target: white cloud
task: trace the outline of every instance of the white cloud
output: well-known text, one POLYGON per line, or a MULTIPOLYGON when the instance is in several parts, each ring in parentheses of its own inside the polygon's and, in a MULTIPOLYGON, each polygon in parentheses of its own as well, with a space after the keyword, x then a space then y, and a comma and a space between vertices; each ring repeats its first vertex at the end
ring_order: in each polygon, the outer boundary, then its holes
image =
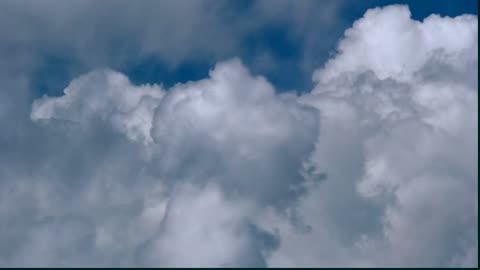
POLYGON ((46 119, 66 120, 79 124, 87 123, 94 118, 99 118, 103 120, 111 121, 113 126, 127 135, 130 139, 148 144, 152 142, 150 131, 152 127, 153 116, 154 110, 158 102, 164 96, 164 91, 161 87, 154 85, 143 85, 135 88, 123 74, 107 70, 102 70, 87 74, 76 80, 72 81, 68 87, 64 90, 65 95, 58 98, 51 98, 44 96, 43 98, 35 100, 32 106, 31 118, 35 121, 46 119))
POLYGON ((14 205, 32 195, 21 210, 13 213, 6 207, 3 216, 13 224, 23 223, 21 231, 4 230, 19 244, 10 255, 2 258, 6 265, 31 266, 37 264, 44 266, 67 265, 121 265, 200 266, 265 265, 265 257, 276 245, 274 232, 264 231, 255 221, 265 207, 283 212, 305 193, 308 173, 304 168, 317 138, 317 110, 299 103, 295 95, 278 95, 264 77, 253 77, 238 59, 219 63, 210 73, 210 78, 175 86, 167 91, 156 85, 134 86, 124 75, 108 70, 93 71, 71 82, 60 97, 43 97, 32 102, 31 118, 40 128, 54 134, 51 145, 41 150, 42 166, 33 170, 34 178, 21 171, 6 170, 13 180, 2 184, 5 190, 19 190, 12 193, 5 191, 2 205, 14 205), (25 220, 26 213, 31 213, 30 219, 25 220))
MULTIPOLYGON (((33 123, 0 118, 0 122, 10 129, 0 134, 0 145, 6 149, 0 155, 0 233, 0 265, 11 266, 406 266, 477 266, 478 181, 477 18, 469 15, 454 18, 428 17, 422 22, 411 20, 408 8, 400 5, 370 10, 346 32, 336 55, 314 74, 316 85, 312 92, 299 96, 289 93, 279 95, 265 78, 253 75, 236 59, 218 63, 207 78, 165 89, 157 85, 133 85, 126 76, 111 70, 95 70, 72 81, 60 97, 42 97, 32 103, 30 117, 33 123), (326 181, 317 182, 326 174, 326 181)), ((1 102, 0 109, 10 112, 14 109, 1 102)), ((10 100, 21 100, 20 94, 10 100)))
POLYGON ((389 6, 370 10, 349 29, 345 32, 345 38, 340 42, 338 54, 313 75, 317 85, 311 94, 300 97, 305 102, 320 109, 320 139, 312 159, 319 169, 329 174, 328 180, 305 199, 301 212, 312 229, 312 234, 300 235, 291 232, 288 227, 283 229, 282 239, 289 239, 269 261, 270 265, 345 266, 416 266, 477 265, 479 261, 470 255, 478 249, 477 213, 478 205, 478 151, 478 111, 477 46, 478 30, 476 17, 467 15, 454 18, 443 18, 433 15, 420 22, 412 20, 406 6, 389 6), (323 242, 330 248, 314 249, 323 242))
POLYGON ((392 77, 399 81, 410 80, 416 75, 428 60, 439 58, 443 60, 454 69, 464 69, 466 65, 473 64, 478 56, 476 49, 478 32, 476 16, 466 15, 453 18, 444 18, 434 15, 425 18, 423 22, 412 20, 410 12, 407 6, 390 6, 383 8, 377 8, 368 10, 362 19, 355 22, 352 28, 345 30, 345 37, 338 46, 338 55, 328 61, 325 68, 314 73, 314 79, 321 83, 337 77, 342 72, 361 72, 372 71, 380 80, 392 77))
POLYGON ((222 192, 214 187, 210 187, 199 191, 191 186, 185 186, 177 190, 171 201, 157 238, 152 239, 151 246, 144 254, 146 265, 159 265, 173 267, 197 267, 243 265, 264 265, 263 258, 258 263, 258 256, 254 241, 245 226, 251 212, 244 203, 229 202, 222 194, 222 192))

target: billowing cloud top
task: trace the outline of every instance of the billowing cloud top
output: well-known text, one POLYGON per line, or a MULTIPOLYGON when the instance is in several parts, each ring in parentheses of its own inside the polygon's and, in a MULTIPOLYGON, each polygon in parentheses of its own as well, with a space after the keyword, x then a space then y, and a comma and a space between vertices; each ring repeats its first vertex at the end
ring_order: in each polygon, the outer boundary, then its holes
MULTIPOLYGON (((335 55, 313 74, 314 88, 305 94, 281 93, 264 77, 253 75, 238 58, 217 63, 205 79, 175 85, 169 88, 156 84, 134 85, 125 74, 109 69, 94 70, 73 80, 60 96, 44 96, 29 103, 24 92, 9 96, 0 90, 0 113, 0 122, 5 129, 0 136, 0 213, 0 266, 7 266, 336 266, 478 266, 478 76, 478 22, 476 16, 466 15, 451 18, 432 15, 420 22, 412 19, 408 7, 396 5, 369 10, 346 31, 335 55)), ((22 86, 22 75, 13 74, 5 89, 22 86)))

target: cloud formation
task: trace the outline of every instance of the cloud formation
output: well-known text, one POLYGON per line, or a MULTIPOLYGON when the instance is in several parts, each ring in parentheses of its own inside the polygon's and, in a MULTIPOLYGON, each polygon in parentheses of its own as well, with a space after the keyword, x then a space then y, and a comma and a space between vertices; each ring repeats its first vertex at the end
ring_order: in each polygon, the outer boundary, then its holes
MULTIPOLYGON (((314 181, 316 175, 306 178, 305 164, 318 136, 317 110, 300 103, 294 95, 277 95, 273 88, 264 78, 252 76, 237 59, 217 64, 208 79, 175 86, 167 91, 156 85, 133 86, 124 75, 108 70, 94 71, 75 80, 66 88, 64 96, 38 98, 32 105, 31 119, 43 128, 53 130, 61 129, 57 145, 47 151, 45 175, 36 180, 43 190, 32 202, 33 224, 25 223, 32 235, 27 244, 14 253, 30 257, 31 261, 13 261, 22 265, 57 265, 63 253, 87 252, 65 260, 65 264, 170 266, 226 266, 239 265, 266 266, 264 255, 279 244, 276 236, 256 225, 256 217, 265 208, 271 208, 281 213, 306 192, 306 183, 314 181), (56 228, 75 235, 58 244, 52 231, 56 228), (69 203, 55 204, 56 192, 69 198, 69 203), (47 231, 34 229, 37 222, 41 222, 47 231), (34 245, 39 242, 44 242, 45 249, 34 245), (68 185, 58 192, 58 185, 68 185), (73 219, 82 223, 68 223, 73 219)), ((20 222, 24 214, 16 212, 9 215, 12 222, 20 222)), ((33 188, 27 178, 27 192, 40 192, 37 187, 33 188)), ((13 203, 10 198, 6 204, 13 203)))
POLYGON ((312 93, 301 97, 302 101, 320 109, 320 138, 313 157, 314 164, 328 173, 329 179, 305 199, 303 214, 313 229, 310 236, 289 235, 286 243, 272 259, 272 265, 401 266, 444 266, 477 265, 478 235, 477 227, 478 151, 478 137, 477 17, 467 15, 454 18, 443 18, 433 15, 420 22, 412 20, 406 6, 390 6, 370 10, 348 30, 339 45, 337 55, 328 61, 323 69, 316 71, 313 77, 317 84, 312 93), (323 242, 329 247, 318 251, 313 247, 323 242), (339 199, 335 194, 342 194, 349 199, 339 199))
MULTIPOLYGON (((31 103, 21 101, 17 109, 0 100, 0 109, 8 115, 18 112, 18 121, 0 116, 0 121, 8 130, 0 134, 0 144, 5 150, 0 155, 0 246, 0 265, 9 266, 478 266, 478 236, 478 140, 478 52, 477 17, 469 15, 447 18, 432 15, 421 22, 412 20, 407 6, 390 6, 370 10, 349 29, 339 44, 337 54, 313 74, 315 89, 302 95, 278 92, 264 77, 252 75, 238 58, 218 63, 205 79, 176 85, 168 89, 158 85, 133 85, 125 75, 109 69, 94 70, 73 80, 59 97, 44 96, 31 103)), ((25 100, 21 93, 5 100, 25 100)), ((21 87, 20 77, 10 84, 21 87)))

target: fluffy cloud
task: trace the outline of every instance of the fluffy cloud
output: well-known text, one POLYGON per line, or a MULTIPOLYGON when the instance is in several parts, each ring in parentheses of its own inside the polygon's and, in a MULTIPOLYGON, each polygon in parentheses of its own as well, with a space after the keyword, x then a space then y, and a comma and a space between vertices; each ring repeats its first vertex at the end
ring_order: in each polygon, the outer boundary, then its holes
POLYGON ((263 77, 252 77, 237 59, 217 65, 210 75, 210 79, 175 86, 167 93, 157 86, 145 86, 133 87, 124 76, 110 71, 97 71, 73 82, 65 89, 65 96, 53 98, 45 97, 34 102, 31 116, 33 120, 64 120, 89 125, 96 120, 104 121, 131 139, 145 144, 153 162, 152 172, 169 181, 183 180, 201 182, 215 181, 244 196, 254 196, 256 200, 268 202, 275 205, 280 201, 289 200, 289 194, 295 190, 301 193, 303 179, 300 169, 311 151, 317 136, 317 114, 315 109, 299 103, 295 97, 290 95, 276 95, 271 85, 263 77), (253 191, 251 185, 257 186, 253 191))
POLYGON ((271 265, 372 266, 432 266, 465 265, 476 266, 479 262, 470 255, 477 252, 478 168, 477 138, 478 134, 477 17, 467 15, 454 18, 443 18, 433 15, 420 22, 412 20, 406 6, 390 6, 370 10, 345 33, 345 38, 340 42, 337 55, 313 75, 317 85, 311 94, 301 97, 302 101, 320 109, 320 139, 312 159, 319 169, 328 173, 329 180, 305 199, 302 214, 313 229, 311 235, 299 236, 284 228, 288 239, 271 261, 271 265), (330 249, 315 249, 316 243, 327 243, 330 249), (333 194, 342 194, 347 198, 341 199, 333 194))
POLYGON ((6 207, 2 215, 12 225, 21 224, 21 229, 4 228, 2 235, 8 235, 19 245, 1 259, 7 265, 104 265, 219 266, 242 265, 265 266, 265 255, 279 244, 274 232, 267 232, 255 223, 256 218, 265 207, 282 213, 305 192, 305 185, 319 177, 310 173, 304 168, 318 136, 317 110, 300 103, 293 95, 278 95, 264 78, 252 76, 236 59, 216 65, 208 79, 177 85, 167 91, 156 85, 133 86, 124 75, 108 70, 94 71, 71 82, 60 97, 42 97, 32 103, 31 119, 42 129, 54 134, 53 138, 45 138, 51 145, 42 150, 42 166, 31 171, 32 177, 3 167, 12 180, 3 182, 3 206, 24 204, 17 212, 6 207))
POLYGON ((151 143, 150 129, 152 128, 153 114, 155 107, 164 94, 164 90, 158 86, 152 86, 146 85, 138 87, 132 86, 129 81, 124 75, 108 70, 101 70, 84 75, 79 79, 75 80, 64 90, 65 96, 58 98, 50 98, 46 96, 40 99, 35 100, 32 106, 32 111, 31 118, 35 121, 48 120, 52 119, 70 121, 78 125, 89 123, 97 119, 109 122, 119 131, 123 133, 133 140, 142 142, 146 144, 151 143))
MULTIPOLYGON (((0 146, 5 149, 0 155, 0 265, 13 266, 476 266, 478 246, 478 168, 477 17, 466 15, 454 18, 444 18, 433 15, 420 22, 412 20, 406 6, 390 6, 370 10, 349 29, 339 44, 338 53, 313 75, 316 86, 311 92, 298 96, 292 93, 279 94, 265 78, 252 75, 237 58, 218 63, 204 80, 175 85, 169 89, 156 85, 133 85, 124 74, 107 69, 91 71, 72 81, 61 96, 37 98, 30 106, 21 92, 14 96, 5 95, 5 100, 19 102, 18 108, 0 100, 0 110, 11 116, 19 112, 14 120, 0 116, 0 123, 8 129, 0 134, 0 146)), ((22 81, 17 77, 15 86, 20 87, 22 81)))

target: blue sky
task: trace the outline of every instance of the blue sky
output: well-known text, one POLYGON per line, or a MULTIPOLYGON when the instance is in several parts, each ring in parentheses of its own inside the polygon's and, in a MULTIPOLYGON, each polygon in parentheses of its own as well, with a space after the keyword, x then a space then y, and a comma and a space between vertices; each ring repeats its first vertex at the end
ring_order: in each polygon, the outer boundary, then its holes
MULTIPOLYGON (((315 60, 307 67, 302 67, 301 59, 304 54, 304 41, 302 36, 296 37, 289 36, 289 24, 267 24, 241 38, 239 42, 240 50, 234 50, 220 57, 216 56, 197 55, 193 57, 186 57, 173 67, 163 58, 155 55, 138 56, 127 49, 124 61, 113 66, 126 74, 136 84, 151 83, 163 84, 168 87, 177 82, 185 82, 204 78, 217 61, 227 59, 231 57, 240 57, 253 72, 265 76, 277 87, 283 91, 287 90, 306 91, 312 88, 311 74, 314 69, 322 66, 332 52, 336 49, 337 43, 345 30, 369 8, 394 4, 405 4, 409 6, 413 19, 420 20, 432 14, 454 17, 463 14, 478 14, 478 1, 469 0, 455 1, 451 0, 441 1, 387 1, 370 0, 366 1, 341 1, 336 17, 335 24, 327 26, 322 35, 329 35, 322 40, 322 46, 316 49, 315 60), (253 64, 257 56, 266 51, 273 55, 275 62, 266 67, 259 67, 253 64)), ((64 88, 72 78, 88 70, 88 67, 83 66, 75 57, 66 53, 55 54, 49 53, 42 56, 39 65, 33 70, 32 83, 32 90, 39 95, 45 94, 56 95, 61 94, 64 88)), ((230 13, 234 14, 227 23, 238 24, 244 23, 254 1, 231 1, 227 5, 230 13)), ((322 10, 322 1, 317 1, 312 8, 322 10)), ((112 52, 119 49, 122 55, 126 52, 121 48, 111 47, 112 52)))

